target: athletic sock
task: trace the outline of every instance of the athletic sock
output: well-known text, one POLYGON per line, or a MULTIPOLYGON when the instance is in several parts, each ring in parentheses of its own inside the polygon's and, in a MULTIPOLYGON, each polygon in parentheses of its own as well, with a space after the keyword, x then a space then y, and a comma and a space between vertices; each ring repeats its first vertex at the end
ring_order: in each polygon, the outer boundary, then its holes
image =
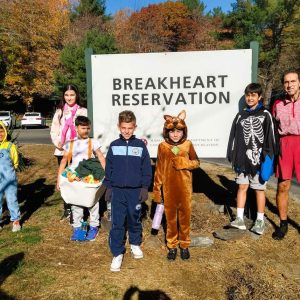
POLYGON ((243 219, 244 217, 244 208, 237 208, 237 217, 243 219))
POLYGON ((257 220, 264 220, 264 213, 258 212, 257 213, 257 220))

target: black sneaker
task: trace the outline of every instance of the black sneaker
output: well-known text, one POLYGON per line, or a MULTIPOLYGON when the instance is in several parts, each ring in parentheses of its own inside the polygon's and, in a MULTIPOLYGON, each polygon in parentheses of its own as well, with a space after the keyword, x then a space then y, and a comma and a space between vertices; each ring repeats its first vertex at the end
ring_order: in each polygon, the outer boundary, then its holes
POLYGON ((177 248, 172 248, 171 250, 170 248, 167 256, 168 261, 169 260, 175 260, 177 255, 177 248))
POLYGON ((190 254, 188 248, 182 249, 181 247, 180 250, 180 256, 182 260, 188 260, 190 258, 190 254))
POLYGON ((275 240, 282 240, 285 236, 287 234, 288 228, 288 224, 286 223, 280 223, 280 226, 276 228, 277 229, 273 232, 272 237, 275 240))

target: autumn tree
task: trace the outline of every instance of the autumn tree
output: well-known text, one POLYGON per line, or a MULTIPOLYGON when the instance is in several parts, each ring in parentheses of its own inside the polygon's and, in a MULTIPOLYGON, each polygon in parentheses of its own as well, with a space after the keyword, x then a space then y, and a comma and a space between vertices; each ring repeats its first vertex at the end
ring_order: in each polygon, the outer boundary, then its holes
POLYGON ((135 47, 130 35, 128 33, 130 29, 130 25, 129 22, 130 16, 132 13, 132 11, 128 9, 124 9, 116 12, 110 24, 111 31, 115 38, 117 47, 119 48, 121 52, 133 52, 135 47))
POLYGON ((72 44, 77 44, 77 45, 83 41, 85 37, 87 32, 93 30, 98 31, 98 33, 104 32, 108 31, 107 30, 106 22, 102 16, 88 15, 84 15, 77 18, 73 19, 72 20, 69 27, 64 36, 63 41, 63 45, 72 44))
MULTIPOLYGON (((241 48, 249 48, 250 41, 254 40, 258 41, 260 45, 259 64, 259 78, 265 90, 264 97, 267 101, 269 99, 277 77, 275 75, 281 72, 285 67, 285 62, 281 60, 289 37, 295 40, 297 39, 296 32, 299 31, 299 0, 236 0, 233 6, 233 10, 225 19, 225 25, 233 34, 232 36, 235 42, 236 47, 241 48)), ((299 49, 299 38, 295 50, 299 49)))
POLYGON ((129 21, 131 29, 130 33, 133 40, 137 47, 138 52, 144 52, 153 51, 155 47, 160 47, 159 51, 176 51, 180 50, 182 46, 190 42, 194 37, 196 23, 191 19, 191 14, 185 5, 179 2, 171 2, 167 2, 156 5, 151 5, 146 8, 144 8, 139 12, 133 13, 129 21))
POLYGON ((116 15, 114 22, 114 30, 118 44, 121 50, 125 52, 143 52, 166 51, 176 51, 180 50, 182 46, 192 41, 194 37, 196 23, 191 19, 191 13, 183 3, 179 2, 168 2, 149 6, 141 9, 141 11, 132 13, 129 17, 126 13, 116 15), (122 21, 122 27, 118 27, 120 20, 122 21))
POLYGON ((275 90, 282 90, 281 77, 284 70, 291 69, 297 69, 300 73, 300 63, 299 65, 300 59, 300 4, 294 16, 294 19, 289 26, 286 27, 284 31, 282 43, 282 50, 279 61, 278 66, 278 70, 277 74, 275 74, 274 78, 275 82, 273 86, 275 90))
POLYGON ((71 83, 77 85, 84 99, 86 99, 86 79, 85 56, 85 48, 92 48, 94 54, 103 54, 118 53, 115 43, 114 38, 110 34, 106 33, 101 33, 95 29, 86 32, 84 39, 78 43, 72 43, 65 46, 60 55, 60 68, 56 72, 56 81, 57 91, 61 90, 64 85, 71 83))
POLYGON ((109 19, 105 14, 105 1, 93 0, 80 0, 75 6, 73 10, 74 12, 71 17, 71 23, 63 41, 64 47, 60 55, 60 66, 56 73, 56 92, 60 91, 64 85, 71 83, 76 84, 79 88, 84 99, 86 98, 86 80, 85 57, 85 48, 92 48, 95 54, 100 54, 117 53, 113 36, 111 35, 107 26, 107 20, 109 19))
POLYGON ((107 32, 107 28, 106 24, 109 17, 105 15, 105 0, 80 0, 73 3, 71 18, 71 22, 68 30, 63 41, 64 45, 76 44, 77 45, 83 41, 88 31, 91 31, 101 33, 107 32))
POLYGON ((148 7, 142 8, 139 12, 121 11, 116 14, 112 23, 113 30, 118 46, 122 52, 144 52, 167 51, 207 50, 217 49, 222 44, 218 42, 213 33, 220 28, 222 22, 215 23, 215 18, 205 16, 190 9, 181 1, 174 2, 171 1, 154 5, 149 5, 148 7))
POLYGON ((1 20, 0 33, 1 63, 5 65, 5 74, 1 91, 2 95, 9 99, 14 96, 21 97, 29 108, 35 95, 46 96, 52 93, 54 85, 54 71, 57 67, 59 62, 59 53, 62 47, 63 34, 69 23, 69 0, 0 0, 0 10, 1 20))

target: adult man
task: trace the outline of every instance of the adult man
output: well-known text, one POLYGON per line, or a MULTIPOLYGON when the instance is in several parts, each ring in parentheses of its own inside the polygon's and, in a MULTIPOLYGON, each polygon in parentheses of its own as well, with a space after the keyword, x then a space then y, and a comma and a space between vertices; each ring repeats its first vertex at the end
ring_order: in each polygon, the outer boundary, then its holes
POLYGON ((276 199, 280 220, 280 225, 272 235, 273 239, 280 240, 287 234, 288 228, 287 216, 288 210, 288 196, 291 185, 291 181, 294 170, 296 174, 297 180, 300 181, 300 81, 299 72, 295 70, 289 70, 283 74, 282 79, 283 88, 287 95, 282 99, 276 100, 273 106, 273 115, 278 123, 278 129, 280 137, 280 153, 276 170, 276 177, 278 177, 278 182, 276 199))

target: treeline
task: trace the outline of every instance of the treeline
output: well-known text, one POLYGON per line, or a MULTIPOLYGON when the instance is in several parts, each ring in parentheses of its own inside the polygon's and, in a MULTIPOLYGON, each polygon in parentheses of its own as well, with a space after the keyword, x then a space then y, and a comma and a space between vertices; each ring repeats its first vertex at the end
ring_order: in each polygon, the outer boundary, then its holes
POLYGON ((35 99, 48 98, 59 92, 63 85, 70 82, 78 85, 84 97, 86 90, 84 52, 85 48, 92 48, 95 54, 175 51, 210 50, 244 48, 249 48, 250 41, 255 40, 260 43, 259 66, 259 81, 264 85, 265 99, 269 99, 273 90, 280 90, 280 75, 283 69, 293 67, 299 69, 300 53, 300 0, 237 0, 232 6, 232 12, 223 13, 220 7, 205 14, 205 6, 202 1, 196 0, 168 1, 160 4, 150 5, 138 11, 122 10, 112 16, 106 15, 105 0, 0 0, 0 101, 14 101, 20 98, 29 109, 35 99))

